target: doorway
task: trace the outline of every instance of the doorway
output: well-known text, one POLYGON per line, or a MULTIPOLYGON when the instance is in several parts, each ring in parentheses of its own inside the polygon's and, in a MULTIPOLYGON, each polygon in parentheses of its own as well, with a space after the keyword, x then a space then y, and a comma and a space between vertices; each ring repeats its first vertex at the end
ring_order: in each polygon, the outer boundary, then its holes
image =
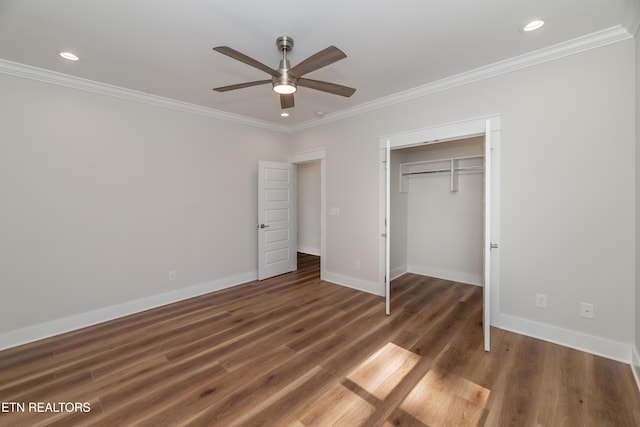
POLYGON ((319 214, 320 218, 319 223, 320 230, 319 245, 315 250, 319 252, 320 276, 321 280, 325 278, 326 269, 325 265, 326 229, 325 211, 326 189, 326 149, 321 149, 289 156, 288 162, 258 161, 258 170, 258 280, 262 280, 297 269, 298 238, 297 191, 298 181, 297 172, 298 166, 313 162, 319 163, 319 185, 319 214))
POLYGON ((392 237, 390 255, 390 279, 393 280, 406 272, 479 286, 483 286, 483 268, 484 156, 484 137, 475 137, 394 150, 391 151, 391 179, 390 192, 392 237))
POLYGON ((298 228, 297 233, 297 252, 320 257, 320 241, 321 231, 320 222, 321 218, 320 213, 320 207, 321 203, 320 196, 321 182, 320 161, 316 160, 308 162, 297 164, 297 218, 298 216, 297 224, 298 228))
MULTIPOLYGON (((483 274, 483 317, 484 347, 487 352, 490 348, 490 333, 491 317, 495 318, 499 310, 499 253, 498 249, 499 235, 499 212, 500 149, 501 119, 499 114, 486 117, 474 119, 403 133, 379 137, 380 159, 380 202, 379 206, 380 230, 379 260, 380 260, 379 280, 384 289, 386 300, 386 311, 389 315, 392 309, 390 288, 391 272, 391 247, 394 235, 390 196, 391 174, 391 150, 394 150, 475 137, 484 137, 484 187, 483 274)), ((454 169, 453 159, 450 168, 454 169)), ((452 172, 452 187, 454 177, 452 172)))
MULTIPOLYGON (((303 246, 299 249, 320 256, 320 279, 324 281, 326 272, 326 266, 325 262, 326 258, 326 148, 295 154, 288 157, 288 162, 297 165, 303 172, 303 177, 301 181, 298 177, 298 184, 304 186, 308 184, 314 188, 314 192, 319 190, 318 194, 312 195, 313 201, 310 201, 310 207, 305 204, 304 208, 308 208, 313 211, 307 213, 312 216, 319 214, 319 218, 311 219, 307 229, 302 230, 298 224, 298 231, 303 233, 303 246), (314 238, 318 239, 316 244, 314 238), (318 209, 317 211, 313 212, 314 209, 318 209)), ((304 223, 301 227, 305 227, 304 223)))

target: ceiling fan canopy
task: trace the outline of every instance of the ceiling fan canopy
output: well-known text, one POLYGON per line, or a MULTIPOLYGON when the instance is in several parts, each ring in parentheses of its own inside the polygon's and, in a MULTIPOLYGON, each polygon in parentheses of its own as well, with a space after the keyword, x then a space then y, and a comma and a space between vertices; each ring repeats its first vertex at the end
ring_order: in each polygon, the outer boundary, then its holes
POLYGON ((356 89, 333 83, 305 78, 303 76, 347 57, 341 50, 334 46, 329 46, 304 60, 292 68, 286 54, 293 49, 294 42, 292 38, 285 36, 277 37, 276 44, 283 56, 278 69, 274 69, 236 50, 226 46, 221 46, 212 48, 216 51, 267 73, 271 75, 271 79, 236 84, 214 88, 215 91, 224 92, 263 84, 272 83, 272 88, 280 97, 281 109, 294 108, 294 94, 299 86, 310 88, 332 94, 349 97, 354 93, 356 89))

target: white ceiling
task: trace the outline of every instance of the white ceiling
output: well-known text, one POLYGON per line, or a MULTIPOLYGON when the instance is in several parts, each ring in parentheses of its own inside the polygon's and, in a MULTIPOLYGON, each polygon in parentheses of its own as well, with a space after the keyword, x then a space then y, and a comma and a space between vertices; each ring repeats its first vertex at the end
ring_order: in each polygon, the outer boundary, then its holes
POLYGON ((301 0, 287 2, 252 0, 0 0, 0 58, 7 60, 273 123, 282 126, 293 126, 322 119, 315 114, 320 110, 326 116, 465 72, 619 25, 632 34, 637 26, 640 0, 301 0), (289 59, 293 65, 331 44, 339 47, 349 57, 305 76, 357 88, 356 92, 350 99, 301 87, 295 95, 296 105, 289 118, 281 118, 278 98, 267 84, 225 93, 213 92, 214 87, 270 78, 267 74, 213 51, 213 46, 229 46, 276 69, 281 58, 274 41, 281 35, 291 36, 296 43, 289 59), (537 32, 525 33, 519 30, 527 21, 540 16, 547 24, 537 32), (57 56, 61 50, 70 50, 80 56, 80 61, 70 62, 57 56))

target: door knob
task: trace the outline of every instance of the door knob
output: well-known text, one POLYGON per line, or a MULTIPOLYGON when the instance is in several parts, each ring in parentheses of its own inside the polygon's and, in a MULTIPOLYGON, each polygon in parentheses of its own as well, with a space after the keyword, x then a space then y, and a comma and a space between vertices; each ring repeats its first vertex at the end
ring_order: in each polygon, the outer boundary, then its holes
POLYGON ((260 223, 259 228, 263 229, 266 228, 270 227, 268 226, 270 225, 261 224, 260 223))

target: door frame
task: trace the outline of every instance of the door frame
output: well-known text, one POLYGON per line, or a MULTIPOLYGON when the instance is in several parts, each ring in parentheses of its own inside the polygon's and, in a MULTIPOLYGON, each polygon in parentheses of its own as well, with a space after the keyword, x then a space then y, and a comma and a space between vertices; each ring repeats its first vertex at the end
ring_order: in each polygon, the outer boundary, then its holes
POLYGON ((326 156, 327 158, 326 148, 303 152, 291 155, 287 158, 289 163, 298 164, 320 160, 320 180, 321 184, 320 193, 320 279, 325 281, 326 269, 326 156))
MULTIPOLYGON (((489 123, 492 155, 491 160, 491 198, 490 203, 491 213, 490 242, 500 243, 500 158, 501 114, 495 114, 486 116, 404 132, 382 136, 378 138, 379 146, 379 249, 379 284, 386 298, 388 295, 386 275, 388 261, 386 256, 388 243, 392 235, 386 224, 387 212, 387 154, 392 150, 462 139, 477 136, 485 136, 485 129, 489 123)), ((491 283, 490 290, 490 312, 491 324, 495 325, 500 311, 499 291, 500 287, 500 250, 491 251, 490 262, 491 283)))

